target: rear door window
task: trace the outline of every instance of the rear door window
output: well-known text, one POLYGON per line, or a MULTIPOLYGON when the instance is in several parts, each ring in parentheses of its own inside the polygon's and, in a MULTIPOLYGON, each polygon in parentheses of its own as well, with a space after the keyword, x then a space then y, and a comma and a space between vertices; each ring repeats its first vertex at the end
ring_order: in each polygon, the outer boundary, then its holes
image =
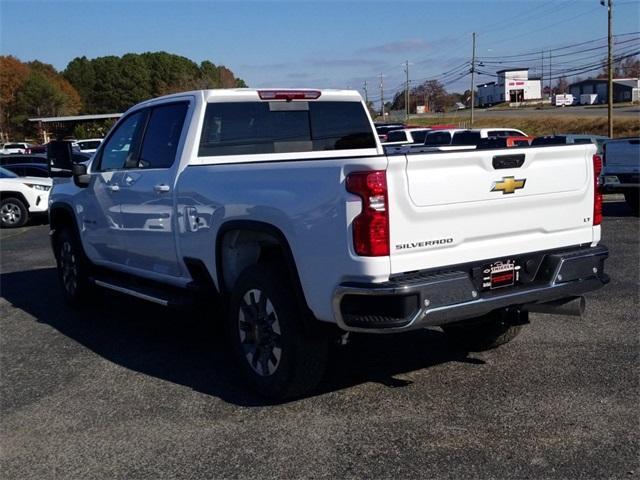
POLYGON ((212 103, 207 106, 199 150, 199 156, 211 156, 303 152, 369 148, 376 148, 375 137, 363 107, 359 102, 244 102, 212 103))

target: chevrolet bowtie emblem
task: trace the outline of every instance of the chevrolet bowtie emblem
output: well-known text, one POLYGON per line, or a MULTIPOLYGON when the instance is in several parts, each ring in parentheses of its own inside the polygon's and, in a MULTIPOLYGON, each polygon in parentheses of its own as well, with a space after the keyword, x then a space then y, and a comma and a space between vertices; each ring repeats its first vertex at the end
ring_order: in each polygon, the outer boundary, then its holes
POLYGON ((515 190, 523 188, 527 179, 519 179, 517 180, 512 176, 508 177, 503 177, 502 181, 494 182, 491 191, 501 191, 505 194, 511 194, 515 192, 515 190))

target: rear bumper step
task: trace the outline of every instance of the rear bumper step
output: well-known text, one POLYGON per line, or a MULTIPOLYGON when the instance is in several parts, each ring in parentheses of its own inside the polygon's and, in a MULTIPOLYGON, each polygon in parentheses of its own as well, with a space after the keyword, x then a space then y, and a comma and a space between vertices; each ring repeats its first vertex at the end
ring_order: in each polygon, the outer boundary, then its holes
MULTIPOLYGON (((540 305, 572 298, 597 289, 608 283, 609 279, 603 270, 609 250, 603 246, 549 252, 542 255, 535 273, 526 284, 481 292, 472 278, 471 269, 432 273, 416 274, 380 284, 368 284, 352 282, 342 284, 335 291, 333 303, 334 313, 338 324, 343 330, 381 333, 403 331, 441 325, 480 316, 501 308, 519 306, 530 311, 561 312, 555 305, 540 305)), ((574 305, 567 312, 576 310, 574 305)), ((477 267, 487 262, 478 262, 477 267)))

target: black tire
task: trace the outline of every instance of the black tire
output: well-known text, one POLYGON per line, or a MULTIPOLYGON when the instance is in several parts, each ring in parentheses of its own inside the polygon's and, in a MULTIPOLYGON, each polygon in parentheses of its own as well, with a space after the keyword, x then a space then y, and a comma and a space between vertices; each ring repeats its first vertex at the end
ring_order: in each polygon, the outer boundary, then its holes
POLYGON ((471 320, 467 323, 462 323, 442 326, 443 330, 452 344, 466 351, 483 351, 493 349, 509 342, 515 338, 521 331, 523 327, 528 321, 528 312, 522 312, 515 310, 502 310, 493 312, 480 318, 471 320))
POLYGON ((247 268, 239 277, 232 291, 227 319, 227 328, 233 355, 250 387, 262 396, 280 400, 301 396, 316 387, 324 373, 328 351, 328 336, 322 332, 304 328, 303 313, 294 298, 289 279, 273 264, 259 264, 247 268))
POLYGON ((640 214, 640 196, 638 191, 631 192, 625 192, 625 200, 627 204, 631 209, 634 215, 637 216, 640 214))
POLYGON ((0 223, 3 228, 14 228, 22 226, 29 220, 29 213, 27 208, 23 201, 14 197, 4 198, 0 203, 0 223))
POLYGON ((95 288, 90 279, 90 263, 86 257, 79 240, 74 231, 69 228, 64 228, 56 235, 55 244, 55 254, 57 265, 58 277, 65 301, 74 306, 80 306, 85 304, 94 296, 95 288))

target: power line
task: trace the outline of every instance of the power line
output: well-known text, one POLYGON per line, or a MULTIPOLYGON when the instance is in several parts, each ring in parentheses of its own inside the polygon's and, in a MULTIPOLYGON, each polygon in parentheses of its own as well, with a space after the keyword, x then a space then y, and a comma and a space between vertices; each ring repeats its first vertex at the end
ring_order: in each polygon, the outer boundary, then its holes
MULTIPOLYGON (((556 51, 572 48, 577 46, 581 46, 600 41, 607 41, 607 37, 600 37, 595 39, 594 39, 583 42, 572 44, 567 45, 559 47, 553 48, 544 47, 544 50, 553 52, 556 51)), ((527 52, 518 54, 511 55, 489 56, 478 57, 484 59, 499 58, 508 58, 519 57, 538 54, 541 50, 539 49, 527 52)), ((623 37, 633 35, 639 35, 640 31, 633 31, 635 32, 630 32, 614 35, 614 39, 615 38, 623 37)))
MULTIPOLYGON (((562 20, 543 27, 539 27, 533 30, 528 31, 514 36, 505 38, 501 38, 499 41, 491 42, 487 45, 493 45, 510 41, 516 39, 531 35, 539 32, 544 31, 559 25, 567 23, 566 18, 562 20)), ((576 19, 586 15, 594 12, 601 7, 597 6, 589 10, 580 14, 572 16, 571 19, 572 21, 576 19)))
MULTIPOLYGON (((500 58, 498 57, 479 57, 480 61, 485 64, 498 65, 519 62, 533 62, 540 58, 533 54, 524 54, 516 60, 513 59, 509 60, 489 60, 486 58, 500 58)), ((608 48, 606 42, 605 44, 594 47, 578 50, 571 51, 566 53, 554 54, 554 58, 559 58, 577 55, 583 53, 591 52, 608 48)), ((639 37, 622 40, 614 43, 617 46, 623 46, 629 43, 640 42, 640 35, 639 37)), ((546 50, 544 51, 554 52, 560 50, 558 49, 546 50)), ((512 58, 516 56, 505 56, 504 58, 512 58)))

